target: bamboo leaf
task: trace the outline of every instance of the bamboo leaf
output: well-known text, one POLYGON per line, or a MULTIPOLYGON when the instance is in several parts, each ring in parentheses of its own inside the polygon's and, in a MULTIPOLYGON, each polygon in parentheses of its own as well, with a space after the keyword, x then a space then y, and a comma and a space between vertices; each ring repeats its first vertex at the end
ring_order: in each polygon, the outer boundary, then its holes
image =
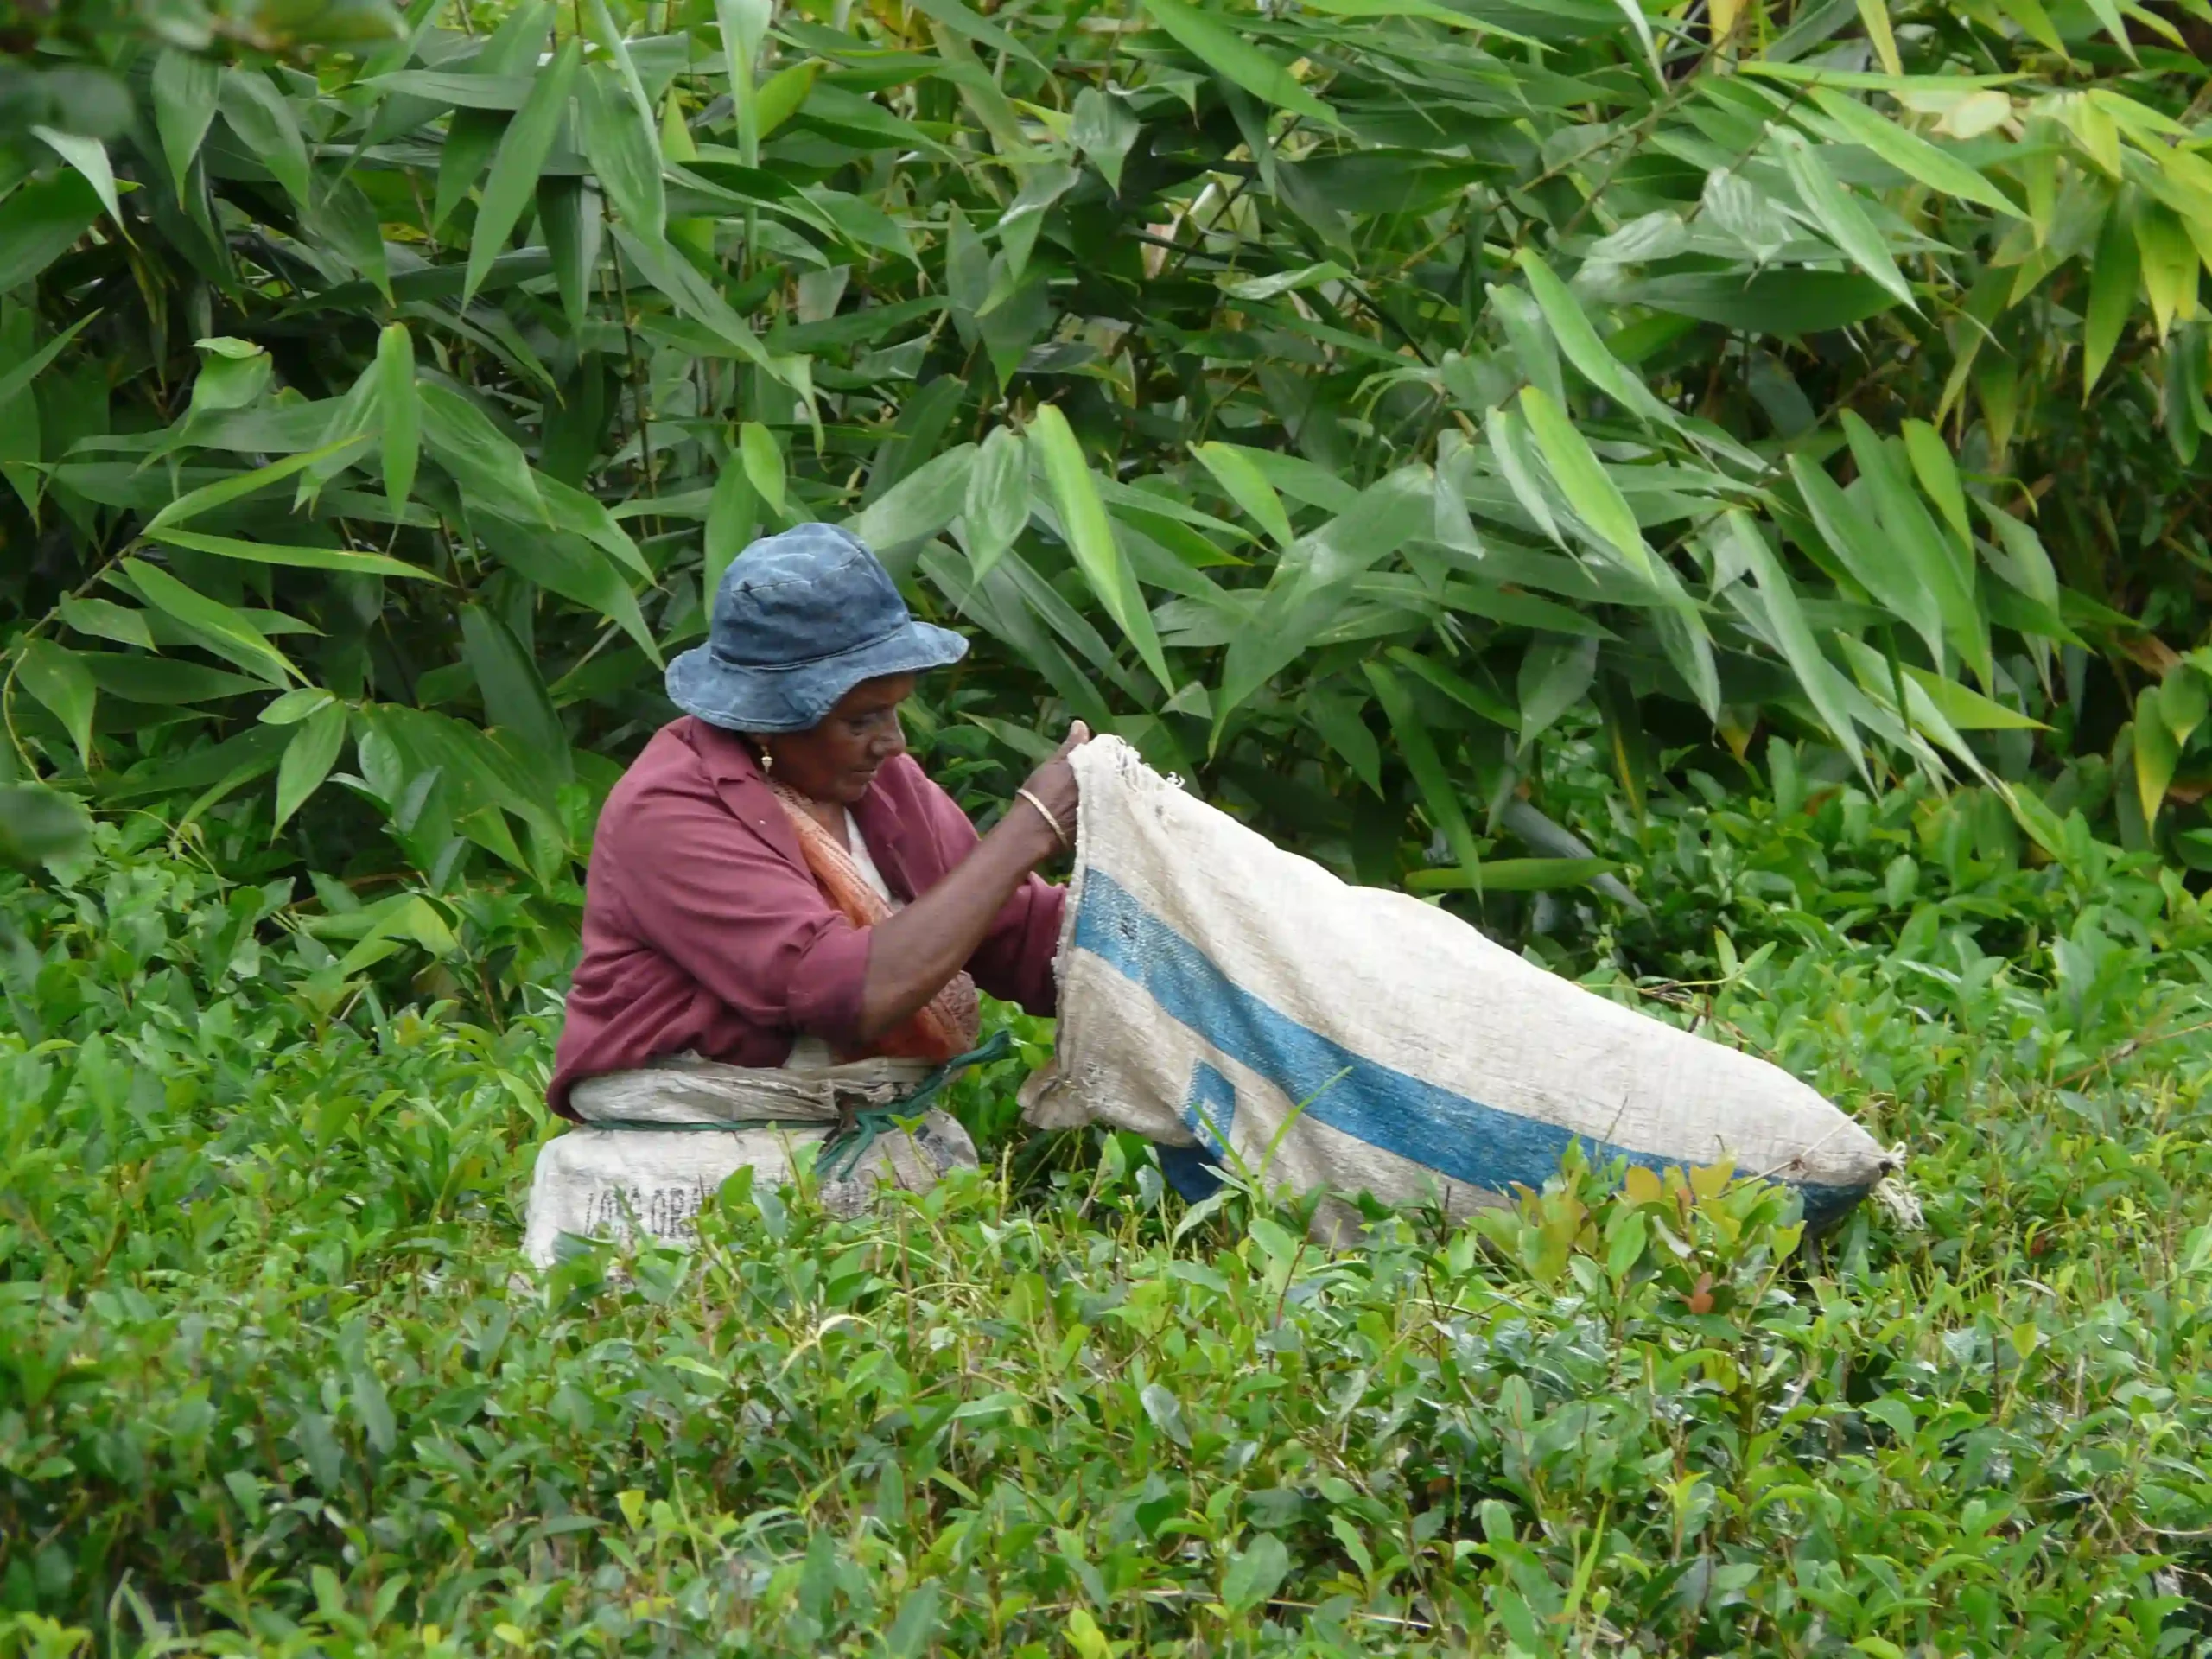
POLYGON ((1027 446, 1019 434, 1002 425, 989 431, 977 452, 968 479, 962 510, 963 539, 975 581, 981 583, 1009 549, 1031 517, 1027 446))
POLYGON ((581 44, 573 36, 560 48, 550 67, 534 79, 530 93, 507 128, 492 164, 472 234, 461 301, 467 307, 532 200, 559 125, 564 118, 581 58, 581 44))
POLYGON ((1192 451, 1232 502, 1273 538, 1279 547, 1287 547, 1294 537, 1289 518, 1274 486, 1244 452, 1234 446, 1214 441, 1194 445, 1192 451))
POLYGON ((1482 863, 1476 841, 1456 791, 1452 787, 1428 731, 1421 720, 1412 698, 1389 665, 1370 659, 1363 668, 1390 726, 1400 753, 1414 779, 1432 823, 1442 833, 1473 891, 1483 892, 1482 863))
POLYGON ((167 526, 181 524, 204 513, 243 499, 295 474, 341 458, 366 446, 368 437, 359 435, 324 445, 247 472, 226 475, 168 501, 147 524, 142 533, 150 537, 167 526))
POLYGON ((173 48, 163 48, 158 54, 150 80, 156 131, 169 167, 170 183, 178 200, 186 199, 185 180, 216 112, 219 92, 219 70, 213 60, 173 48))
POLYGON ((2106 215, 2089 273, 2089 291, 2082 337, 2082 397, 2085 404, 2107 365, 2133 309, 2140 279, 2139 253, 2129 200, 2124 196, 2115 200, 2106 215))
POLYGON ((1075 435, 1057 406, 1047 404, 1039 408, 1030 435, 1055 501, 1069 549, 1085 581, 1165 690, 1172 693, 1175 688, 1149 613, 1144 605, 1127 559, 1115 542, 1112 526, 1075 435))
MULTIPOLYGON (((1858 267, 1909 308, 1919 309, 1910 286, 1868 215, 1829 169, 1827 164, 1796 131, 1777 127, 1772 136, 1783 152, 1785 168, 1802 203, 1830 240, 1858 267)), ((1881 0, 1861 0, 1862 7, 1881 16, 1881 0)))
POLYGON ((523 451, 465 396, 432 380, 417 384, 423 441, 435 458, 461 487, 468 504, 518 522, 550 524, 552 520, 523 451))
POLYGON ((1145 10, 1179 44, 1223 78, 1263 101, 1333 130, 1340 124, 1333 110, 1306 89, 1285 66, 1240 37, 1229 24, 1179 0, 1144 0, 1145 10))
POLYGON ((421 410, 416 391, 413 338, 404 323, 388 324, 380 333, 376 359, 377 396, 382 426, 381 458, 386 497, 396 506, 403 506, 410 498, 418 464, 421 442, 421 410))
POLYGON ((1993 681, 1993 667, 1987 622, 1975 600, 1971 553, 1943 535, 1913 489, 1904 463, 1853 410, 1845 410, 1842 421, 1853 457, 1872 497, 1886 548, 1901 556, 1919 584, 1932 596, 1946 636, 1986 686, 1993 681))
POLYGON ((740 451, 742 467, 757 495, 771 513, 779 518, 785 512, 785 477, 784 456, 768 428, 756 422, 743 423, 740 434, 740 451))
POLYGON ((305 677, 251 622, 226 604, 196 592, 167 571, 134 556, 122 559, 119 567, 144 601, 191 629, 229 646, 243 662, 254 665, 276 684, 305 677))
POLYGON ((1961 160, 1875 112, 1864 104, 1827 85, 1815 85, 1812 97, 1846 141, 1860 144, 1900 171, 1944 194, 1977 202, 2012 217, 2020 217, 2020 211, 1996 186, 1961 160))
POLYGON ((1939 659, 1944 651, 1942 613, 1936 599, 1904 550, 1872 523, 1821 468, 1799 454, 1789 458, 1789 469, 1823 541, 1859 584, 1884 607, 1909 624, 1939 659))
POLYGON ((23 688, 63 724, 78 752, 83 766, 89 772, 92 766, 92 725, 99 685, 79 654, 43 639, 33 639, 23 646, 16 658, 16 677, 23 688))
POLYGON ((1518 401, 1535 441, 1564 498, 1603 540, 1627 569, 1649 582, 1655 581, 1652 555, 1624 496, 1565 414, 1538 386, 1523 387, 1518 401))
POLYGON ((345 705, 333 701, 297 722, 287 741, 277 768, 275 816, 271 826, 271 837, 327 780, 342 748, 348 725, 348 711, 345 705))
POLYGON ((51 178, 22 183, 0 202, 0 294, 22 287, 35 278, 81 238, 102 213, 99 194, 81 175, 73 170, 51 178))
POLYGON ((342 571, 441 582, 442 579, 428 569, 384 556, 321 547, 276 545, 190 531, 169 526, 148 529, 146 539, 213 556, 270 565, 342 571))

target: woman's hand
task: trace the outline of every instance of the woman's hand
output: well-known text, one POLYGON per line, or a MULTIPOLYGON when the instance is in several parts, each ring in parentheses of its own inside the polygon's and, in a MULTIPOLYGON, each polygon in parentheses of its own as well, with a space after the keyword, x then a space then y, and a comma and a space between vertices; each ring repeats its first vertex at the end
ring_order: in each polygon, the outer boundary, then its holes
MULTIPOLYGON (((916 900, 874 926, 856 1033, 863 1042, 873 1042, 907 1018, 945 986, 974 954, 998 913, 1036 866, 1063 851, 1061 841, 1041 811, 1017 796, 1010 809, 962 861, 916 900)), ((1066 756, 1090 737, 1087 728, 1077 721, 1057 753, 1033 773, 1023 787, 1039 799, 1072 839, 1079 789, 1066 756)))
POLYGON ((1058 853, 1073 851, 1080 791, 1069 757, 1073 749, 1090 741, 1090 734, 1084 721, 1076 721, 1058 750, 1032 773, 1021 789, 1035 800, 1026 800, 1018 793, 1011 810, 1032 819, 1044 836, 1044 846, 1033 862, 1041 863, 1058 853))

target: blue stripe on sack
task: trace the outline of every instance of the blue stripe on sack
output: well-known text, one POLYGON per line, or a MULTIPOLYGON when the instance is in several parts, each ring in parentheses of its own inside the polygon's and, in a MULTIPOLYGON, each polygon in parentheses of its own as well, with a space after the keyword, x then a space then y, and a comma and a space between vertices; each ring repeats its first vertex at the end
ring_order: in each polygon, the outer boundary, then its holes
MULTIPOLYGON (((1469 1185, 1500 1191, 1516 1184, 1540 1189, 1575 1137, 1561 1127, 1497 1109, 1363 1058, 1291 1019, 1230 979, 1202 950, 1151 913, 1125 888, 1093 868, 1085 871, 1073 942, 1141 987, 1164 1012, 1225 1055, 1269 1082, 1309 1116, 1340 1133, 1469 1185)), ((1867 1188, 1793 1182, 1802 1195, 1807 1223, 1818 1227, 1858 1202, 1867 1188)), ((1602 1169, 1616 1157, 1655 1171, 1682 1166, 1682 1159, 1642 1153, 1581 1136, 1592 1166, 1602 1169)))

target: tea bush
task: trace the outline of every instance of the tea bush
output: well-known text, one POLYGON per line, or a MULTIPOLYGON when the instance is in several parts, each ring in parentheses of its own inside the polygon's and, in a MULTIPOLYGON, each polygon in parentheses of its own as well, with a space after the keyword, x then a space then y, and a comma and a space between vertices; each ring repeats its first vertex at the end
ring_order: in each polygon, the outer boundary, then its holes
MULTIPOLYGON (((2077 833, 2065 858, 2026 863, 1986 802, 1802 779, 1777 754, 1776 796, 1658 798, 1634 831, 1607 823, 1594 781, 1562 773, 1549 803, 1618 867, 1646 909, 1516 911, 1534 951, 1625 999, 1776 1055, 1909 1151, 1921 1227, 1868 1206, 1829 1239, 1805 1241, 1779 1191, 1711 1170, 1661 1181, 1580 1167, 1471 1230, 1382 1217, 1362 1249, 1323 1252, 1283 1204, 1239 1188, 1186 1211, 1139 1144, 1107 1136, 1013 1137, 1009 1066, 963 1097, 995 1166, 853 1223, 831 1220, 801 1191, 729 1188, 694 1253, 581 1254, 532 1283, 515 1254, 555 1012, 544 998, 493 1027, 342 966, 286 884, 239 885, 149 818, 100 825, 92 853, 0 893, 17 926, 0 1069, 0 1655, 635 1653, 1622 1653, 2165 1655, 2212 1653, 2212 914, 2168 872, 2077 833)), ((537 947, 453 912, 485 951, 537 947)))

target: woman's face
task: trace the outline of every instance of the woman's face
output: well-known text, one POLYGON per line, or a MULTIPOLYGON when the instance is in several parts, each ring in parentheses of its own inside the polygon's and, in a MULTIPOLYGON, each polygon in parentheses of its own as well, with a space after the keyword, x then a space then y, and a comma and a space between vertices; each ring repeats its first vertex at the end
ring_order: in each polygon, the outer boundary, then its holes
POLYGON ((815 800, 851 805, 863 798, 881 766, 907 750, 897 707, 913 690, 915 676, 900 674, 865 681, 848 692, 817 727, 802 733, 779 734, 760 740, 773 760, 772 777, 815 800))

